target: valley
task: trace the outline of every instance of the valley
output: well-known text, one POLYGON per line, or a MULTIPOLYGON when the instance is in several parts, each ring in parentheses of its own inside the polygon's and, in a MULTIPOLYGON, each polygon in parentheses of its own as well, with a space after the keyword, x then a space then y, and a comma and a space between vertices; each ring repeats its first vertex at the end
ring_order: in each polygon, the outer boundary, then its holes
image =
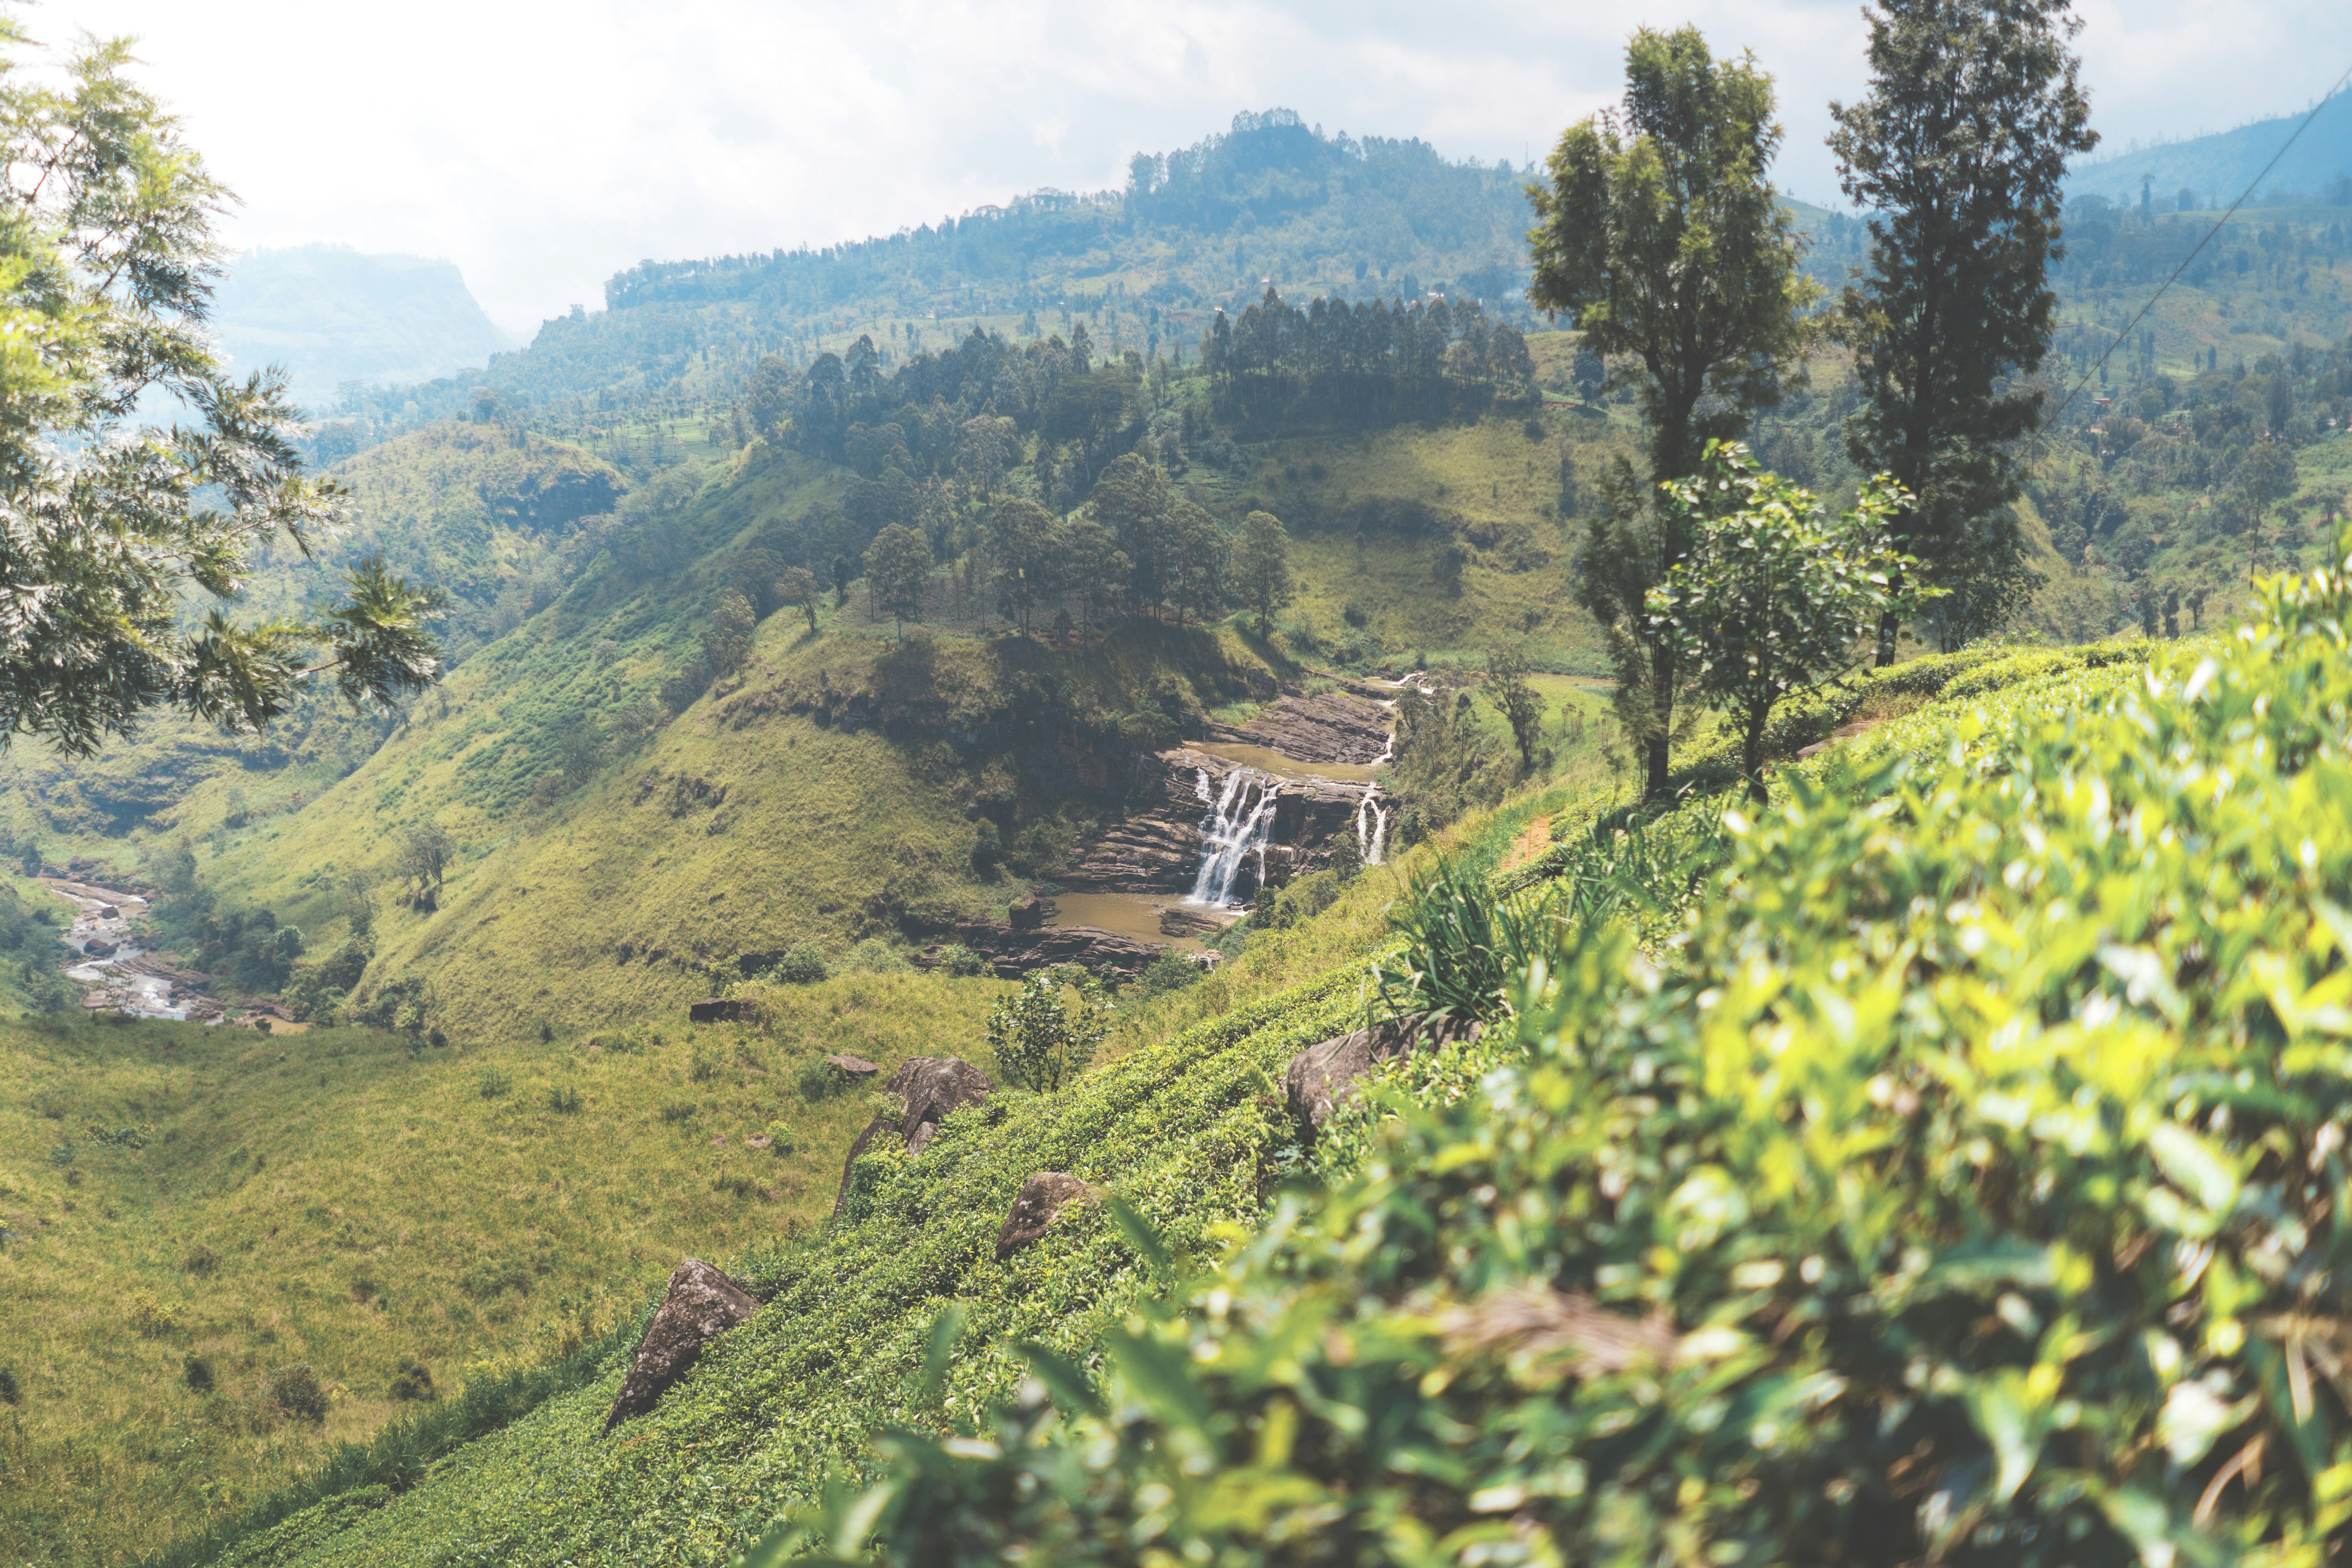
MULTIPOLYGON (((0 770, 0 1563, 329 1568, 332 1565, 1444 1562, 2316 1563, 2343 1533, 2352 1316, 2326 1250, 2342 1201, 2352 614, 2352 213, 2318 183, 2204 239, 2210 206, 2118 198, 2140 153, 2052 187, 2041 366, 1987 377, 2041 412, 1951 443, 2014 468, 1944 519, 1864 472, 1869 421, 1895 386, 1854 305, 1870 233, 1738 167, 1761 335, 1699 367, 1680 414, 1642 353, 1592 351, 1631 318, 1567 299, 1551 165, 1483 163, 1270 111, 1133 164, 1120 190, 1035 195, 856 243, 640 264, 510 347, 448 268, 320 248, 251 257, 223 289, 222 342, 305 346, 322 289, 350 318, 301 367, 312 416, 272 429, 327 482, 315 539, 259 543, 138 625, 189 638, 184 685, 80 756, 24 724, 0 770), (335 578, 376 570, 437 591, 431 667, 393 700, 345 701, 321 652, 264 725, 205 685, 244 647, 209 624, 357 625, 335 578)), ((1755 85, 1692 32, 1637 37, 1720 83, 1755 85)))

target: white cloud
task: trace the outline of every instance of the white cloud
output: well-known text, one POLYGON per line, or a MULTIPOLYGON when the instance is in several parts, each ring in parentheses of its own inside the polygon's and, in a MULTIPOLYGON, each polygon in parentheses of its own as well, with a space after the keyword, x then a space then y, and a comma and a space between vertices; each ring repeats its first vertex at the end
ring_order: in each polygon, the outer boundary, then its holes
MULTIPOLYGON (((494 317, 522 331, 575 300, 596 304, 605 277, 638 260, 814 244, 888 231, 1045 184, 1081 189, 1119 183, 1129 153, 1192 142, 1243 110, 1284 105, 1336 132, 1429 138, 1451 155, 1519 159, 1615 93, 1623 37, 1641 23, 1698 22, 1720 48, 1750 47, 1780 81, 1789 136, 1780 177, 1815 200, 1834 195, 1825 103, 1860 91, 1863 37, 1854 0, 1702 0, 1665 12, 1617 0, 1577 6, 1489 0, 1438 6, 1391 0, 689 0, 675 5, 418 0, 396 8, 297 5, 289 0, 50 0, 30 16, 37 33, 137 33, 151 82, 183 110, 195 142, 245 199, 230 237, 247 246, 326 240, 452 258, 494 317)), ((2339 8, 2300 0, 2220 7, 2181 0, 2085 0, 2085 71, 2109 144, 2230 125, 2300 107, 2340 69, 2348 31, 2339 8)))

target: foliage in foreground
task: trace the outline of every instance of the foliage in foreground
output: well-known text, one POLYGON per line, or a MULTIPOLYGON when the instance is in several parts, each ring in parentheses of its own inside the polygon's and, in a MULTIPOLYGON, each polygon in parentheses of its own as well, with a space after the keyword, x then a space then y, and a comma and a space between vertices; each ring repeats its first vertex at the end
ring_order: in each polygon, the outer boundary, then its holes
POLYGON ((1669 969, 1643 959, 1624 927, 1561 924, 1512 987, 1517 1049, 1445 1104, 1395 1096, 1356 1177, 1278 1219, 1164 1312, 1138 1311, 1108 1338, 1102 1391, 1051 1354, 1032 1355, 1037 1384, 983 1441, 894 1437, 890 1475, 807 1523, 802 1545, 891 1562, 1652 1563, 2318 1563, 2352 1521, 2352 1303, 2345 1298, 2352 1019, 2352 577, 2336 572, 2267 588, 2263 619, 2194 668, 2157 668, 2094 708, 2020 712, 1995 729, 1964 721, 1939 757, 1896 760, 1827 791, 1797 777, 1781 811, 1749 824, 1669 969))

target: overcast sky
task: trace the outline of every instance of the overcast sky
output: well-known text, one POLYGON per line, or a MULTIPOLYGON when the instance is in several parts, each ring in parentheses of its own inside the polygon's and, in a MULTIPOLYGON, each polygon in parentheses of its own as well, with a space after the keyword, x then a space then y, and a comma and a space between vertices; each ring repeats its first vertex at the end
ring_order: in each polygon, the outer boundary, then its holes
MULTIPOLYGON (((58 42, 80 30, 138 36, 149 82, 184 112, 192 138, 245 200, 229 233, 239 247, 326 242, 453 258, 492 318, 521 333, 575 301, 599 308, 603 279, 635 261, 829 242, 911 226, 1043 185, 1087 190, 1119 184, 1129 154, 1193 142, 1244 109, 1286 106, 1329 131, 1427 139, 1449 155, 1521 160, 1617 93, 1623 38, 1635 26, 1698 22, 1719 49, 1751 48, 1780 80, 1788 139, 1779 177, 1802 197, 1834 200, 1825 104, 1860 92, 1863 30, 1855 0, 1704 0, 1666 8, 1635 0, 1456 0, 1448 5, 1386 0, 713 0, 412 1, 397 5, 320 5, 313 0, 47 0, 28 16, 37 37, 58 42)), ((2108 151, 2148 139, 2215 130, 2303 108, 2352 63, 2352 11, 2335 0, 2084 0, 2085 72, 2108 151)))

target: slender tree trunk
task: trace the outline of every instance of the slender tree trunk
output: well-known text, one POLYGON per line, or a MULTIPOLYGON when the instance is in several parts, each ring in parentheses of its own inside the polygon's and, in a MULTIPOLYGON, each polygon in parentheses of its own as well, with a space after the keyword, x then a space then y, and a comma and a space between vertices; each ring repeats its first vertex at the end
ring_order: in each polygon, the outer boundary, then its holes
POLYGON ((1670 741, 1675 674, 1673 655, 1662 645, 1652 649, 1651 670, 1651 694, 1653 731, 1644 740, 1647 762, 1644 797, 1651 803, 1664 803, 1671 800, 1670 741))
POLYGON ((1769 804, 1769 792, 1763 776, 1763 752, 1769 707, 1759 707, 1749 713, 1743 741, 1743 772, 1747 780, 1748 796, 1752 803, 1760 807, 1769 804))

